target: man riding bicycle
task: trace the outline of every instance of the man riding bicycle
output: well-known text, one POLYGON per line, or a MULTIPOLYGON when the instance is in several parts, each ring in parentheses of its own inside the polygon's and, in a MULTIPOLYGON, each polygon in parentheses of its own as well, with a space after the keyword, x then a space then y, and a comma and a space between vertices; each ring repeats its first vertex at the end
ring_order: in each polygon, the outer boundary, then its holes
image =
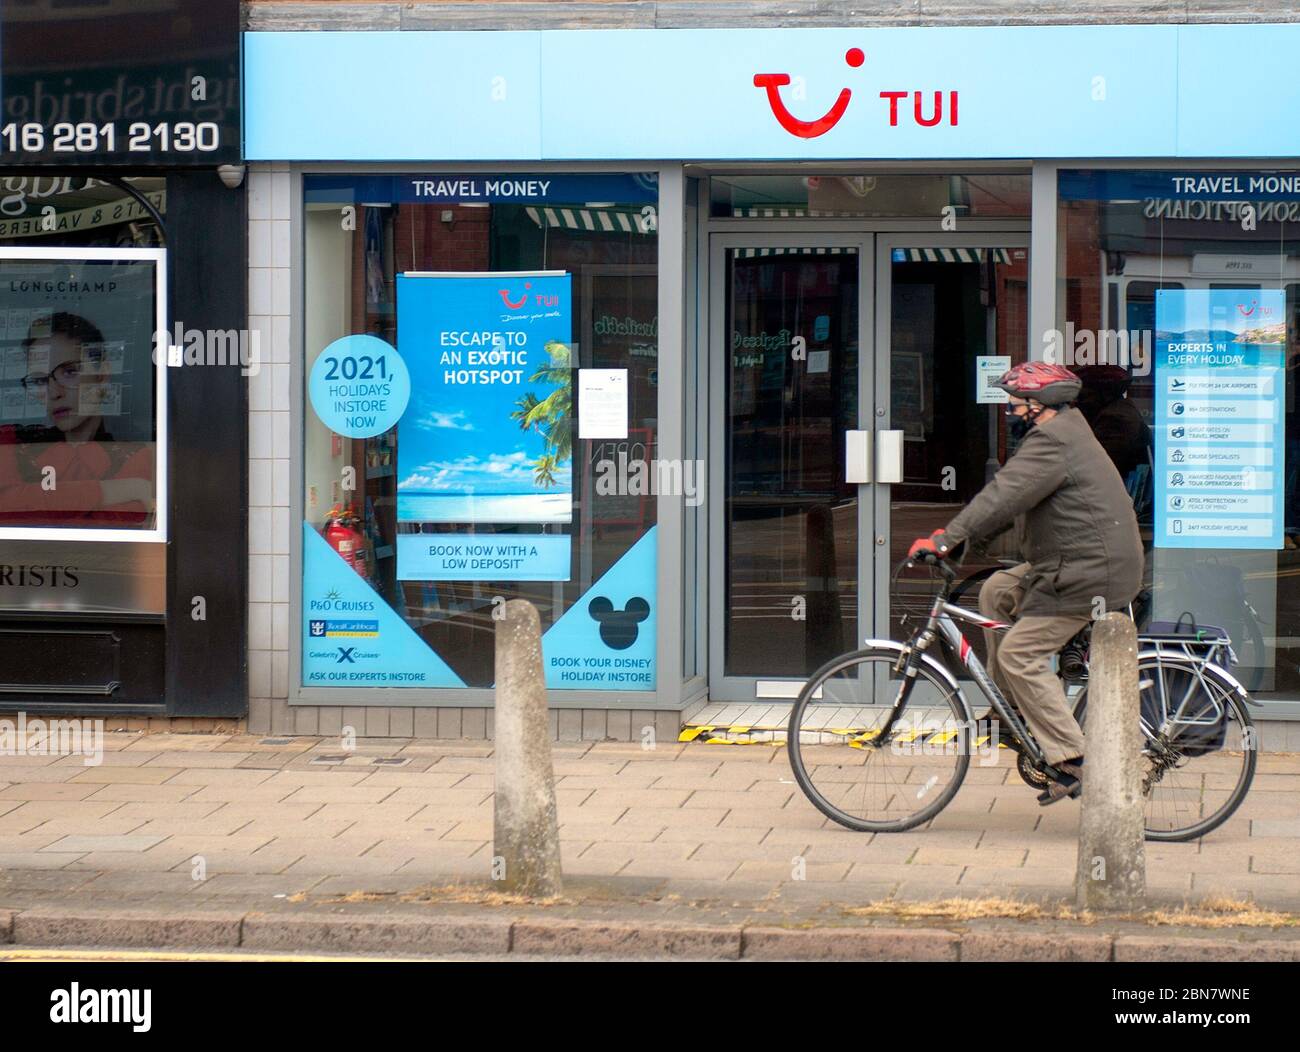
MULTIPOLYGON (((1010 396, 1006 412, 1012 436, 1020 438, 1019 446, 998 473, 946 527, 913 543, 908 557, 944 557, 964 542, 980 543, 1015 525, 1022 564, 992 575, 982 587, 978 604, 985 618, 1017 622, 1003 635, 987 630, 988 670, 1006 698, 1020 710, 1050 764, 1062 773, 1037 799, 1045 805, 1080 792, 1083 760, 1083 735, 1068 706, 1062 681, 1052 671, 1052 657, 1083 627, 1106 610, 1124 608, 1141 589, 1143 550, 1132 502, 1113 463, 1074 404, 1082 383, 1064 366, 1031 361, 1011 368, 996 383, 1010 396)), ((997 722, 992 711, 982 719, 997 722)))

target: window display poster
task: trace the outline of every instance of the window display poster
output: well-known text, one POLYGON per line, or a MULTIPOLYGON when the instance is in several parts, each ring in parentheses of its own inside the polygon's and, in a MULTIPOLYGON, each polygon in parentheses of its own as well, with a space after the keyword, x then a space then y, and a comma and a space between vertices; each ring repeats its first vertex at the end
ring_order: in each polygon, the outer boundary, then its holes
POLYGON ((1284 465, 1283 366, 1288 333, 1283 290, 1223 289, 1219 290, 1159 290, 1156 294, 1156 330, 1155 545, 1174 548, 1277 549, 1283 546, 1283 495, 1284 465))
POLYGON ((302 674, 304 686, 461 687, 465 683, 309 523, 303 522, 303 575, 302 674))
POLYGON ((572 521, 573 384, 570 275, 559 271, 486 273, 409 273, 397 275, 398 351, 410 370, 412 398, 398 425, 398 521, 403 522, 474 524, 552 524, 572 521))
POLYGON ((137 249, 88 249, 51 257, 35 249, 6 248, 0 261, 0 528, 155 530, 164 494, 157 478, 157 371, 154 360, 158 275, 163 253, 137 249))

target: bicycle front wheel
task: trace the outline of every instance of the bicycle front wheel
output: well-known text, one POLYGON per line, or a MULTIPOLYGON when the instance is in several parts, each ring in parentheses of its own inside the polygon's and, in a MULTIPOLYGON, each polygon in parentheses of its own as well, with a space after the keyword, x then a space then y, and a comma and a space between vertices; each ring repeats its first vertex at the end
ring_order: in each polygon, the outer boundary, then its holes
MULTIPOLYGON (((1140 660, 1138 669, 1143 782, 1145 839, 1155 841, 1186 841, 1201 837, 1225 823, 1241 804, 1253 779, 1257 761, 1254 725, 1235 686, 1214 666, 1150 655, 1140 660)), ((1074 716, 1087 736, 1087 688, 1077 698, 1074 716)))
POLYGON ((793 707, 786 741, 790 762, 798 784, 817 808, 838 823, 856 831, 895 832, 912 828, 933 818, 951 801, 968 771, 973 734, 963 698, 943 678, 923 664, 911 681, 893 670, 900 654, 894 649, 874 648, 847 654, 828 662, 808 680, 793 707), (887 734, 881 733, 895 702, 905 690, 903 710, 887 734))

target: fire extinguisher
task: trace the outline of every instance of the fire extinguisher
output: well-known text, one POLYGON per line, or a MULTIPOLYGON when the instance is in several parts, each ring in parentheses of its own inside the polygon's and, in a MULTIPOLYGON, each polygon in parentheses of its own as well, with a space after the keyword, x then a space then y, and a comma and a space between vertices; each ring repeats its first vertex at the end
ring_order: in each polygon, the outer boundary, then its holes
POLYGON ((368 547, 365 537, 360 529, 360 523, 351 506, 335 505, 327 515, 323 535, 327 542, 363 579, 369 579, 368 547))

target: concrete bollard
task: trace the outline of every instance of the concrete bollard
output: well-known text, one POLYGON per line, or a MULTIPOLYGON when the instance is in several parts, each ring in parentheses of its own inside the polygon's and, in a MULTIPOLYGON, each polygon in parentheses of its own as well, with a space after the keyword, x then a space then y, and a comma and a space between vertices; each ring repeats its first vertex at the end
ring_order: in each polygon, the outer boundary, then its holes
POLYGON ((1127 910, 1145 906, 1144 802, 1141 791, 1142 774, 1137 663, 1137 634, 1133 622, 1123 614, 1111 611, 1094 623, 1091 638, 1085 752, 1076 885, 1076 901, 1080 909, 1127 910))
POLYGON ((548 897, 561 894, 562 880, 555 789, 541 648, 540 618, 535 607, 525 599, 506 601, 495 631, 495 769, 493 877, 507 890, 536 897, 548 897))

